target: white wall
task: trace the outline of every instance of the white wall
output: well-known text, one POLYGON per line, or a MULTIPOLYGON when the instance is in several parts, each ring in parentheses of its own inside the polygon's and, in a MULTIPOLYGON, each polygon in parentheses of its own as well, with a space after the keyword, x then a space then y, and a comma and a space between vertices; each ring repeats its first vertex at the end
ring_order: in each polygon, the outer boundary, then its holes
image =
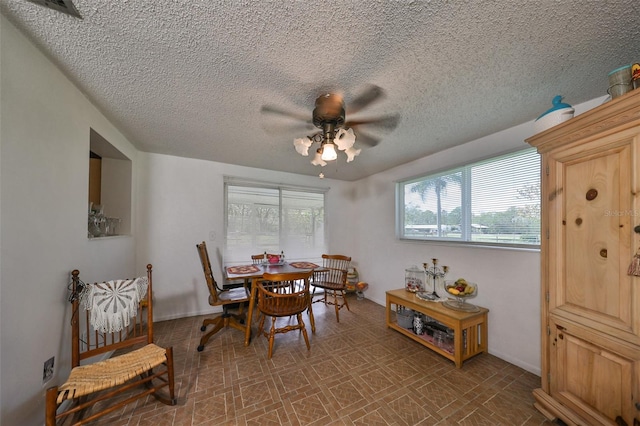
POLYGON ((32 425, 44 423, 44 389, 54 383, 60 383, 70 370, 70 348, 69 337, 70 305, 66 300, 71 269, 80 269, 82 279, 88 281, 112 277, 116 272, 128 276, 144 271, 144 266, 135 262, 134 240, 131 236, 101 240, 87 240, 88 175, 90 126, 95 129, 135 163, 137 152, 116 128, 112 126, 51 62, 34 47, 4 16, 0 16, 0 204, 0 258, 2 262, 0 273, 0 425, 32 425), (54 378, 47 384, 42 383, 43 363, 52 356, 56 356, 54 378))

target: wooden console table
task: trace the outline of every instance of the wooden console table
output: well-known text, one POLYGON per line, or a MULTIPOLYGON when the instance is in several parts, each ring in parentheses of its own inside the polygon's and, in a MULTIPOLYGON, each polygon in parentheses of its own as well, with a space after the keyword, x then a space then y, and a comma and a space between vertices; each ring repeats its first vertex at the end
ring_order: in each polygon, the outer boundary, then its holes
POLYGON ((440 302, 425 301, 419 298, 415 294, 404 289, 386 291, 386 320, 387 326, 399 332, 420 343, 439 354, 453 361, 457 368, 461 368, 464 361, 480 353, 488 351, 488 323, 487 316, 489 309, 479 307, 479 312, 464 312, 451 309, 444 306, 440 302), (435 345, 427 335, 417 335, 411 330, 399 326, 395 317, 392 313, 391 305, 402 306, 429 316, 454 331, 454 343, 453 354, 435 345))

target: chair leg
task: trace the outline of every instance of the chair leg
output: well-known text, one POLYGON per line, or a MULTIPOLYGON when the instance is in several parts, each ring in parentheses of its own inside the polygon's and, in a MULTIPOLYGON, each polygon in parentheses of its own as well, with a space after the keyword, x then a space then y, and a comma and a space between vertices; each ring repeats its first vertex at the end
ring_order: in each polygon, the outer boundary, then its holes
POLYGON ((45 426, 56 426, 56 415, 57 405, 58 387, 54 386, 47 389, 46 394, 45 422, 45 426))
MULTIPOLYGON (((166 350, 166 362, 165 362, 167 378, 165 379, 161 377, 164 373, 161 374, 156 380, 166 383, 159 387, 153 383, 153 379, 145 383, 145 386, 149 389, 156 389, 151 395, 164 404, 172 406, 177 404, 177 400, 175 397, 174 377, 173 356, 172 347, 168 347, 166 350), (168 386, 168 398, 164 392, 158 392, 158 388, 168 386)), ((154 370, 150 370, 140 375, 142 379, 154 375, 154 370)))
POLYGON ((349 312, 350 310, 346 296, 346 294, 344 290, 341 290, 342 295, 344 303, 344 304, 349 312))
POLYGON ((272 323, 269 335, 268 357, 270 360, 272 357, 273 349, 275 334, 276 317, 272 317, 272 323))
POLYGON ((258 327, 258 335, 260 335, 264 334, 264 329, 265 315, 261 315, 258 327))
POLYGON ((316 330, 315 323, 315 319, 313 314, 312 305, 311 301, 309 301, 308 313, 311 325, 312 333, 314 333, 315 335, 316 330))
POLYGON ((339 312, 340 306, 338 302, 338 294, 336 290, 333 290, 334 301, 334 305, 336 314, 337 321, 339 324, 339 312))
POLYGON ((297 315, 298 323, 301 328, 302 333, 308 350, 310 350, 310 344, 307 331, 304 322, 302 318, 302 314, 298 313, 297 315))
POLYGON ((199 345, 196 349, 200 352, 204 350, 204 346, 210 338, 224 327, 225 318, 221 316, 211 319, 205 319, 201 328, 202 331, 206 330, 206 325, 214 324, 214 328, 208 333, 201 338, 199 345))
POLYGON ((177 399, 175 396, 174 370, 173 356, 173 352, 172 347, 166 348, 167 356, 167 366, 168 378, 169 394, 171 405, 177 404, 177 399))

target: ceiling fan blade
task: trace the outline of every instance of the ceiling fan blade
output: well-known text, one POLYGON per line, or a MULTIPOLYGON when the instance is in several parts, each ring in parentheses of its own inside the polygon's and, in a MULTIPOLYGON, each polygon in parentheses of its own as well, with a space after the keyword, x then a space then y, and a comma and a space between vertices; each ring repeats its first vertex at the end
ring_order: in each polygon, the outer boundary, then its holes
POLYGON ((347 109, 347 115, 356 113, 383 97, 384 93, 383 89, 375 85, 369 85, 369 87, 361 94, 354 99, 351 100, 346 103, 347 109))
POLYGON ((306 135, 318 130, 310 123, 290 123, 280 123, 271 121, 266 123, 262 123, 262 127, 267 134, 280 136, 287 135, 291 135, 292 138, 298 133, 300 137, 306 135))
POLYGON ((311 114, 307 113, 298 113, 285 110, 278 107, 273 106, 269 105, 265 105, 260 108, 262 113, 278 115, 298 120, 305 121, 305 122, 310 121, 311 114))
POLYGON ((380 140, 369 135, 363 132, 356 130, 355 129, 356 137, 356 144, 361 144, 369 147, 373 147, 377 145, 380 141, 380 140))
POLYGON ((386 116, 377 118, 356 120, 350 120, 345 122, 344 126, 347 127, 366 125, 371 128, 377 128, 387 130, 391 130, 395 129, 398 125, 400 121, 400 114, 394 114, 386 116))

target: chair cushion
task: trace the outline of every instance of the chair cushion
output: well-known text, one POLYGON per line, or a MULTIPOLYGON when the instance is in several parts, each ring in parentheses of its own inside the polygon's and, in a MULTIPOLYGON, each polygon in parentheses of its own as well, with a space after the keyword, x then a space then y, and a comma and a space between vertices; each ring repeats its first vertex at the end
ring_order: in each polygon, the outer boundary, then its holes
POLYGON ((218 295, 219 300, 224 303, 235 302, 241 301, 248 300, 248 296, 247 292, 243 286, 238 288, 234 288, 220 292, 218 295))
POLYGON ((67 381, 59 387, 57 402, 59 404, 68 399, 76 398, 119 385, 167 361, 165 349, 153 344, 148 344, 141 348, 128 353, 91 364, 73 368, 67 381))

